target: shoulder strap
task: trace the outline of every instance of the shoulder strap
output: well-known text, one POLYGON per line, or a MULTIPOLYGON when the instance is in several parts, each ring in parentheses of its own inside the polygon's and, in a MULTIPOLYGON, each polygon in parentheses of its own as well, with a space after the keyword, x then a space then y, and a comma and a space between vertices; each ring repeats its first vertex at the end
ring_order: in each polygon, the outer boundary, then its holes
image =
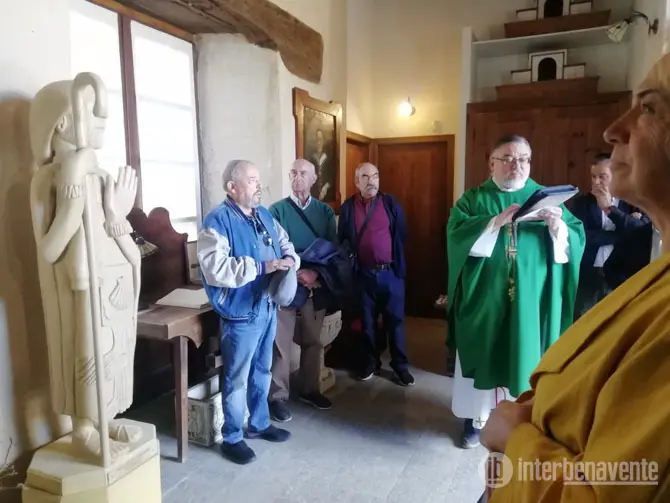
POLYGON ((289 196, 287 199, 288 202, 302 220, 310 230, 316 238, 319 238, 320 236, 311 223, 307 218, 303 210, 299 208, 295 202, 289 196))
POLYGON ((364 233, 365 229, 366 230, 370 220, 376 209, 377 202, 381 196, 377 196, 371 204, 366 214, 365 218, 359 231, 356 237, 357 242, 356 247, 357 248, 359 242, 361 237, 364 233))

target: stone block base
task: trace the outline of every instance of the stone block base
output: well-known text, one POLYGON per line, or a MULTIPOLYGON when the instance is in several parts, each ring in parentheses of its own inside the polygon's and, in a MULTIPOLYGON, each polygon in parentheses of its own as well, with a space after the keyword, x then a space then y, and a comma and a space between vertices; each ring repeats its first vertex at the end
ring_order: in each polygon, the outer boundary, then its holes
POLYGON ((29 468, 26 483, 22 491, 22 503, 161 503, 161 488, 159 447, 154 425, 127 420, 120 421, 142 429, 142 437, 137 442, 130 444, 130 451, 112 462, 108 469, 93 465, 77 456, 72 446, 72 437, 69 435, 43 447, 36 452, 29 468))

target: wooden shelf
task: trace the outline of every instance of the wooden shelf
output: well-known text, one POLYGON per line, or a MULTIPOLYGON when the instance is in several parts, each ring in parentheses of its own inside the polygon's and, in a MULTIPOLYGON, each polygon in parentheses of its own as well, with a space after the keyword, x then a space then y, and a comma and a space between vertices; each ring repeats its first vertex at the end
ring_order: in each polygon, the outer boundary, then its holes
MULTIPOLYGON (((476 41, 472 43, 473 58, 485 58, 500 57, 512 55, 526 55, 531 52, 556 49, 572 49, 590 46, 614 44, 607 36, 607 30, 610 25, 600 27, 523 37, 476 41)), ((622 43, 627 42, 628 32, 622 43)))
POLYGON ((607 25, 610 23, 610 10, 585 13, 573 14, 554 17, 505 23, 505 36, 508 38, 528 36, 586 29, 607 25))
POLYGON ((586 78, 566 79, 559 79, 547 81, 542 81, 520 84, 511 84, 496 86, 497 94, 499 101, 517 100, 539 98, 543 98, 548 96, 577 95, 584 97, 596 95, 599 77, 584 77, 586 78))

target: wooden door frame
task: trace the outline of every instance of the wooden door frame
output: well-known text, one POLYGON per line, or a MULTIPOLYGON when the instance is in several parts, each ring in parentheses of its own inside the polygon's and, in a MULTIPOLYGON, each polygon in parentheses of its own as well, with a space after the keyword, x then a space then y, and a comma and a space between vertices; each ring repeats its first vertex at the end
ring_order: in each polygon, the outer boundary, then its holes
POLYGON ((455 134, 443 134, 441 135, 416 136, 404 137, 392 137, 372 139, 371 146, 371 153, 370 157, 376 165, 378 158, 378 149, 379 145, 401 145, 427 143, 445 143, 447 147, 446 166, 444 166, 447 172, 447 182, 450 186, 445 187, 447 194, 447 207, 449 212, 453 205, 453 196, 455 153, 455 134))
POLYGON ((364 135, 350 131, 346 131, 346 139, 347 143, 351 143, 368 148, 370 162, 374 164, 376 162, 376 158, 373 155, 373 144, 375 140, 364 135))

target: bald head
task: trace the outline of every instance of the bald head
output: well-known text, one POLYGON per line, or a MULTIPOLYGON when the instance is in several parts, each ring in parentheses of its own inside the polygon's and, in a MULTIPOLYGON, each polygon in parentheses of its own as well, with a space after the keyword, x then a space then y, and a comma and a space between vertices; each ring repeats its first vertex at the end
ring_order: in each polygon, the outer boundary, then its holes
POLYGON ((370 199, 375 197, 379 190, 379 173, 378 169, 373 163, 365 162, 358 166, 355 172, 355 184, 361 195, 364 199, 370 199))
POLYGON ((315 167, 312 163, 304 159, 296 159, 293 163, 289 173, 289 177, 291 181, 291 185, 292 191, 296 197, 303 199, 306 198, 317 179, 315 167))

